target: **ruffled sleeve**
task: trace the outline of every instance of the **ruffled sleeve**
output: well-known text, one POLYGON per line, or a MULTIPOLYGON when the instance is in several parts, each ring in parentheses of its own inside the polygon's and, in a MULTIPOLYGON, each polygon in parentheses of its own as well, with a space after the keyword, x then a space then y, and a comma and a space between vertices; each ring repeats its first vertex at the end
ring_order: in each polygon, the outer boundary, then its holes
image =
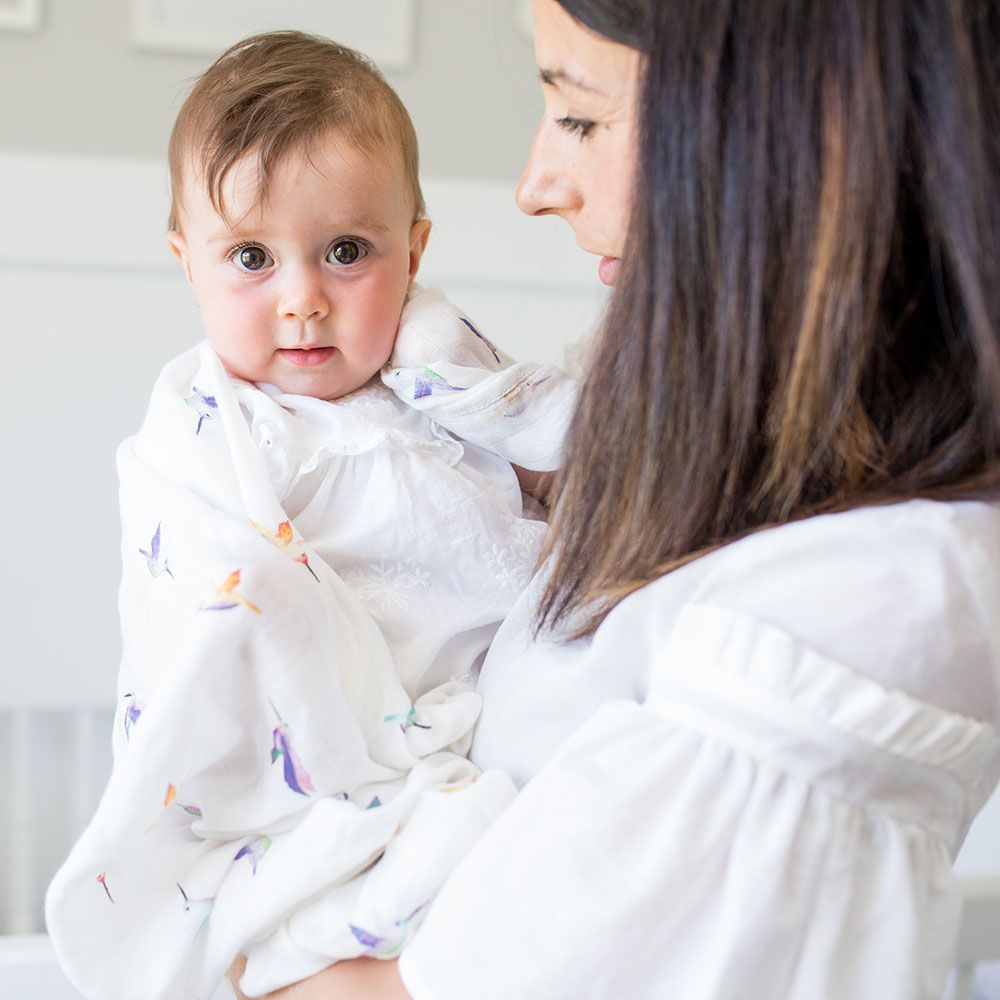
POLYGON ((879 1000, 939 997, 960 919, 950 862, 972 818, 1000 777, 1000 744, 996 728, 884 687, 748 612, 701 602, 686 605, 657 658, 645 702, 608 702, 557 751, 449 880, 399 966, 414 1000, 545 1000, 779 998, 786 1000, 879 1000))

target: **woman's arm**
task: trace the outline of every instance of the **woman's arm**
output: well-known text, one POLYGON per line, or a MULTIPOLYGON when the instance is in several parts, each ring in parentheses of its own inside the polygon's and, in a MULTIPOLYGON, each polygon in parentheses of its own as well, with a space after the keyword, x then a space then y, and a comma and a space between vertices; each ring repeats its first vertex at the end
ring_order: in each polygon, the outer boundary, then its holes
MULTIPOLYGON (((340 962, 309 978, 267 995, 263 1000, 410 1000, 410 996, 399 977, 397 962, 365 958, 359 958, 340 962)), ((243 955, 237 957, 229 971, 227 978, 237 1000, 249 1000, 239 989, 238 982, 247 961, 243 955)))

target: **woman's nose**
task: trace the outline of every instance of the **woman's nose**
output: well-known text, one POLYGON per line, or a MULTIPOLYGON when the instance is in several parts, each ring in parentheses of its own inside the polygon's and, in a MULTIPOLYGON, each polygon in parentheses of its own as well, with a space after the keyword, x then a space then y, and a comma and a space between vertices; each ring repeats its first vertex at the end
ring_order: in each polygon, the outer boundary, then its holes
POLYGON ((563 214, 577 210, 582 206, 582 197, 571 164, 562 157, 547 122, 543 121, 536 130, 529 157, 517 186, 515 200, 521 211, 529 215, 563 214))
POLYGON ((322 277, 315 269, 307 267, 293 269, 286 274, 281 296, 278 303, 278 313, 281 318, 315 321, 323 319, 328 315, 330 306, 322 277))

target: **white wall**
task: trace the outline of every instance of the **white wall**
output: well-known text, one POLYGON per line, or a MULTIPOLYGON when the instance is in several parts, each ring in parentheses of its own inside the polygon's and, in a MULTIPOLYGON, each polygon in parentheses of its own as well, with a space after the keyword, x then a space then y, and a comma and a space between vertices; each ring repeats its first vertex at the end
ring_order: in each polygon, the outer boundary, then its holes
MULTIPOLYGON (((0 31, 0 150, 158 160, 163 157, 171 124, 185 92, 185 82, 205 70, 212 57, 140 51, 130 41, 131 0, 43 0, 43 29, 29 34, 0 31)), ((410 110, 420 138, 424 170, 429 176, 514 181, 520 172, 541 107, 531 42, 516 25, 513 0, 417 0, 416 49, 412 68, 386 74, 410 110)), ((275 22, 281 23, 283 2, 273 0, 275 22)))

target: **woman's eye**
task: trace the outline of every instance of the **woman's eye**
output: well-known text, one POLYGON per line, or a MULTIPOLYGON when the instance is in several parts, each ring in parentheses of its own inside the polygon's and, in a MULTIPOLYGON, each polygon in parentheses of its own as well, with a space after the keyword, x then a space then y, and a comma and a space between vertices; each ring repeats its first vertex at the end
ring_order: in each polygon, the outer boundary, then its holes
POLYGON ((578 136, 581 141, 587 137, 596 125, 594 121, 586 119, 575 118, 567 115, 556 120, 556 124, 571 134, 578 136))
POLYGON ((327 258, 329 262, 344 265, 351 265, 363 259, 368 253, 368 248, 356 239, 343 239, 335 242, 331 248, 327 258))
POLYGON ((242 270, 249 272, 257 272, 273 264, 273 259, 266 249, 258 245, 248 244, 236 248, 231 255, 231 260, 242 270))

